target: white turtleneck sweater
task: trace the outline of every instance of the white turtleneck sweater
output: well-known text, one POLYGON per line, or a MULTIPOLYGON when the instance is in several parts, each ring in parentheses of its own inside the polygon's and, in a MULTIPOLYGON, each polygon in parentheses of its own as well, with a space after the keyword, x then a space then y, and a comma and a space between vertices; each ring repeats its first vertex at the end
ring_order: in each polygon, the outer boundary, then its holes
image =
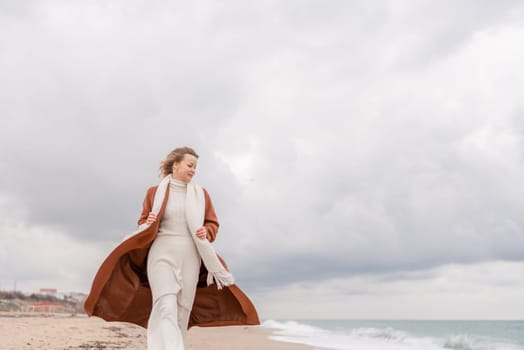
POLYGON ((169 197, 159 228, 158 236, 184 236, 191 237, 186 217, 186 210, 185 208, 186 202, 187 184, 181 181, 171 178, 169 186, 169 197))

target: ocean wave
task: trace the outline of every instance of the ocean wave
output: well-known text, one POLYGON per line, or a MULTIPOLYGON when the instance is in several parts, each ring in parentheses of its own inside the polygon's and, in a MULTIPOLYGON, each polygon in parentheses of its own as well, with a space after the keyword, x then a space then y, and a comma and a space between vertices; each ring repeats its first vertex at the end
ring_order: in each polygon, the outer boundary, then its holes
POLYGON ((294 334, 305 334, 303 335, 314 333, 322 333, 327 331, 321 328, 308 325, 294 321, 283 321, 267 320, 262 323, 263 327, 269 328, 277 330, 284 331, 294 334))
POLYGON ((475 344, 474 340, 470 337, 466 335, 458 335, 447 338, 442 346, 446 349, 461 350, 491 350, 492 348, 485 349, 480 346, 476 345, 475 344))
POLYGON ((358 328, 351 330, 351 334, 355 336, 361 337, 378 338, 384 339, 389 341, 402 342, 406 339, 408 335, 404 332, 396 330, 390 327, 384 328, 358 328))
POLYGON ((425 336, 394 328, 386 325, 375 327, 343 327, 339 329, 330 328, 326 329, 295 321, 284 321, 266 320, 262 326, 273 330, 272 339, 288 342, 305 344, 320 349, 329 349, 344 350, 348 349, 371 350, 491 350, 524 350, 523 346, 507 343, 502 340, 487 336, 457 335, 439 336, 435 334, 431 336, 425 336))
POLYGON ((495 341, 492 339, 471 336, 469 335, 461 334, 459 335, 454 335, 447 338, 442 345, 444 349, 459 350, 520 350, 523 348, 514 344, 505 343, 501 341, 495 341))
MULTIPOLYGON (((409 343, 403 344, 407 337, 405 333, 396 330, 392 328, 375 328, 367 327, 357 328, 350 330, 329 330, 294 321, 283 321, 267 320, 262 323, 262 326, 274 330, 274 334, 270 338, 281 341, 306 344, 317 348, 343 350, 351 348, 353 349, 386 350, 395 350, 410 349, 409 343)), ((433 348, 424 347, 424 349, 433 350, 438 350, 433 348)))

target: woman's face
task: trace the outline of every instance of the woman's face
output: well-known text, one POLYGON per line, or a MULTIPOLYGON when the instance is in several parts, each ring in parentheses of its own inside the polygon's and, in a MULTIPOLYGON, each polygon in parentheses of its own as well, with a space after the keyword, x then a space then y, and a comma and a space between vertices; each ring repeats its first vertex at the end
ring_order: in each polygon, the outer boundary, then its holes
POLYGON ((190 182, 196 171, 197 162, 197 158, 194 156, 189 154, 185 154, 183 159, 179 163, 175 162, 173 165, 173 171, 172 175, 174 179, 188 183, 190 182))

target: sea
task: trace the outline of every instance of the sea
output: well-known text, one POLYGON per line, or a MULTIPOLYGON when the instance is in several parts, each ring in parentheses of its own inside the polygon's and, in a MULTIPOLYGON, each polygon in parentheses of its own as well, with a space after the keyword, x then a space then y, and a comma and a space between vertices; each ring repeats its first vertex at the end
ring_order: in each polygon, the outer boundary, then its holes
POLYGON ((444 349, 463 350, 524 350, 524 321, 433 321, 425 320, 419 321, 411 320, 407 321, 353 320, 264 320, 262 326, 271 329, 274 334, 270 337, 276 340, 309 345, 314 349, 363 350, 440 350, 444 349))

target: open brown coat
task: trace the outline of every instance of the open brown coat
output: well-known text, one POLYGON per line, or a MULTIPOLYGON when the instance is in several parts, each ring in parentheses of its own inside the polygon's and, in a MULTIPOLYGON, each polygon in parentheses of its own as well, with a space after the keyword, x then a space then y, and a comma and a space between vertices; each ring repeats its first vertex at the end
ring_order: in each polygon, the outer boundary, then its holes
MULTIPOLYGON (((147 258, 149 250, 158 232, 159 224, 165 210, 169 194, 168 187, 157 221, 146 229, 137 233, 120 244, 111 252, 102 264, 94 279, 91 290, 84 304, 84 309, 89 316, 97 316, 107 321, 116 321, 131 322, 146 328, 152 306, 152 297, 147 278, 147 258)), ((207 271, 202 263, 198 285, 188 327, 197 326, 255 325, 259 323, 257 312, 249 299, 235 284, 218 291, 216 284, 206 285, 207 271)), ((215 239, 218 228, 218 221, 208 193, 204 190, 206 206, 204 224, 208 232, 208 238, 211 242, 215 239)), ((138 221, 139 225, 144 223, 152 207, 157 186, 149 189, 144 200, 142 214, 138 221)), ((227 268, 225 262, 219 257, 223 264, 227 268)))

